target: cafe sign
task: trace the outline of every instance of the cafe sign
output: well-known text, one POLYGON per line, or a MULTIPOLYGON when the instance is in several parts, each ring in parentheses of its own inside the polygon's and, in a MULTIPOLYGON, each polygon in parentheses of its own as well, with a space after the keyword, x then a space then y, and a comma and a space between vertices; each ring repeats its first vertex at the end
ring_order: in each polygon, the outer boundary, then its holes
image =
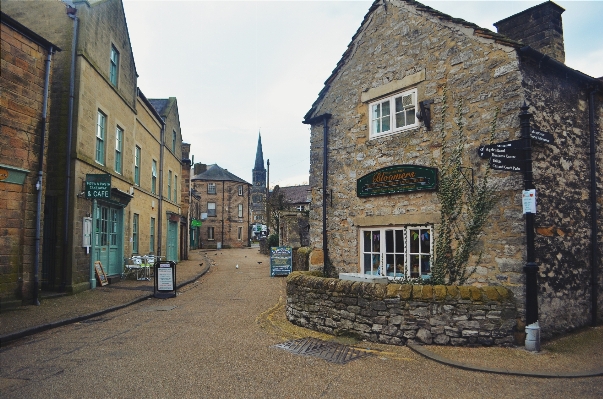
POLYGON ((87 174, 85 184, 85 195, 87 199, 103 199, 108 200, 111 196, 111 175, 107 174, 87 174))
POLYGON ((357 180, 357 197, 367 197, 420 191, 433 190, 437 189, 437 169, 429 167, 414 165, 397 165, 380 169, 370 173, 362 177, 357 180))

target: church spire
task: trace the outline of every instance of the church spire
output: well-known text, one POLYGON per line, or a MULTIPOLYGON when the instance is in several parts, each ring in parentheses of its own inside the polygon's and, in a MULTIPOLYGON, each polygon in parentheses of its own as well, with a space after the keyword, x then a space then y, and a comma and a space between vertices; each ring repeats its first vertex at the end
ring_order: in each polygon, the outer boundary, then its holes
POLYGON ((255 163, 254 170, 261 171, 265 170, 264 163, 262 147, 261 138, 261 133, 259 132, 257 148, 255 163))

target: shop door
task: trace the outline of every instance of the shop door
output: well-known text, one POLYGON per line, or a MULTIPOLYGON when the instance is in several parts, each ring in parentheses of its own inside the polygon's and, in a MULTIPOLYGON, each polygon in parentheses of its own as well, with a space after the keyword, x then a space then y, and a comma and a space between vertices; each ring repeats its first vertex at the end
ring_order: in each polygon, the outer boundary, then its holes
POLYGON ((167 247, 167 259, 171 261, 178 262, 177 256, 178 234, 177 235, 178 227, 178 223, 169 221, 168 224, 167 247))
POLYGON ((107 269, 109 265, 109 257, 108 234, 109 228, 108 224, 109 212, 109 208, 105 206, 97 206, 95 218, 95 240, 94 261, 100 261, 107 273, 109 273, 107 269))
POLYGON ((95 238, 94 261, 100 261, 105 271, 109 275, 114 275, 121 274, 123 268, 122 253, 123 229, 122 216, 123 212, 121 208, 99 205, 96 210, 95 221, 95 238))
POLYGON ((107 274, 113 275, 122 273, 121 248, 122 239, 121 241, 122 221, 121 223, 122 210, 117 208, 110 208, 109 213, 109 260, 107 274))

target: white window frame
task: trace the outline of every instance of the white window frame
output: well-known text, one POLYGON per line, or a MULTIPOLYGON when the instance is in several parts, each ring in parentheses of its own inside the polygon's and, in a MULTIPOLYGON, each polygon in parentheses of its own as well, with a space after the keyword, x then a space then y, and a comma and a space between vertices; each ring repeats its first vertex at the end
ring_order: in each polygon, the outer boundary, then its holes
POLYGON ((156 194, 157 182, 157 162, 154 158, 152 161, 152 177, 151 192, 154 194, 156 194))
POLYGON ((207 188, 207 194, 216 194, 216 184, 214 183, 208 183, 207 188))
POLYGON ((113 86, 117 87, 118 83, 119 65, 119 52, 114 45, 111 45, 110 66, 110 71, 109 75, 110 81, 113 86))
POLYGON ((170 170, 168 170, 168 174, 167 189, 167 198, 168 200, 172 200, 171 188, 172 186, 172 171, 170 170))
POLYGON ((96 143, 95 152, 95 161, 100 164, 105 166, 105 142, 106 130, 107 116, 102 112, 98 109, 97 116, 96 143))
POLYGON ((243 240, 242 239, 243 232, 243 228, 242 226, 238 226, 238 227, 237 231, 238 229, 237 236, 239 241, 243 240))
POLYGON ((137 146, 135 146, 134 161, 134 182, 136 186, 140 186, 140 179, 141 157, 141 147, 137 146))
POLYGON ((369 138, 372 139, 398 133, 410 129, 415 128, 419 126, 419 122, 416 117, 417 103, 417 88, 395 93, 390 96, 371 102, 368 106, 370 131, 369 138), (404 120, 404 124, 397 126, 397 115, 401 115, 404 120), (403 97, 408 98, 409 94, 411 96, 410 100, 410 104, 405 106, 402 102, 403 97), (413 123, 406 123, 406 117, 412 115, 413 123), (383 116, 384 108, 389 107, 389 115, 383 116), (401 100, 397 103, 403 108, 400 110, 396 110, 397 99, 401 100), (384 124, 386 129, 384 131, 384 124))
POLYGON ((211 240, 215 240, 214 229, 214 227, 210 226, 208 226, 207 230, 208 238, 206 239, 211 240))
POLYGON ((243 218, 243 204, 238 204, 238 218, 243 218))
POLYGON ((123 166, 123 155, 122 157, 123 149, 123 140, 124 130, 118 126, 116 128, 115 157, 115 171, 120 174, 122 174, 123 166))
POLYGON ((214 202, 208 202, 207 205, 207 211, 208 217, 216 217, 217 215, 216 207, 216 203, 214 202), (213 212, 209 212, 212 210, 213 210, 213 212), (210 206, 211 204, 211 208, 210 206))
POLYGON ((360 273, 386 276, 391 279, 404 277, 409 278, 429 278, 434 259, 433 254, 434 245, 433 232, 433 226, 427 225, 400 225, 398 226, 383 226, 367 227, 359 229, 359 264, 360 273), (392 247, 387 247, 386 232, 392 232, 392 247), (418 251, 413 251, 412 241, 417 241, 418 251), (365 245, 365 240, 370 233, 371 245, 365 245), (396 240, 396 234, 400 234, 401 242, 396 240), (378 246, 376 242, 376 235, 378 235, 378 246), (398 247, 403 244, 403 248, 398 247), (428 237, 423 236, 427 233, 428 237))
POLYGON ((238 188, 238 194, 239 196, 243 196, 243 185, 239 185, 238 188))

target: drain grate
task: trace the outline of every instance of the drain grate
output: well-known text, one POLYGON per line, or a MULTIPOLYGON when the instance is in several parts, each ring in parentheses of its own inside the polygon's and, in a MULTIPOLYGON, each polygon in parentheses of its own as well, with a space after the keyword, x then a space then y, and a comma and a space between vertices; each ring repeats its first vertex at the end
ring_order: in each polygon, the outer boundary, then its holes
POLYGON ((274 347, 286 350, 295 354, 317 357, 333 363, 344 364, 357 359, 369 356, 371 354, 349 346, 335 342, 324 341, 314 338, 303 338, 275 345, 274 347))

